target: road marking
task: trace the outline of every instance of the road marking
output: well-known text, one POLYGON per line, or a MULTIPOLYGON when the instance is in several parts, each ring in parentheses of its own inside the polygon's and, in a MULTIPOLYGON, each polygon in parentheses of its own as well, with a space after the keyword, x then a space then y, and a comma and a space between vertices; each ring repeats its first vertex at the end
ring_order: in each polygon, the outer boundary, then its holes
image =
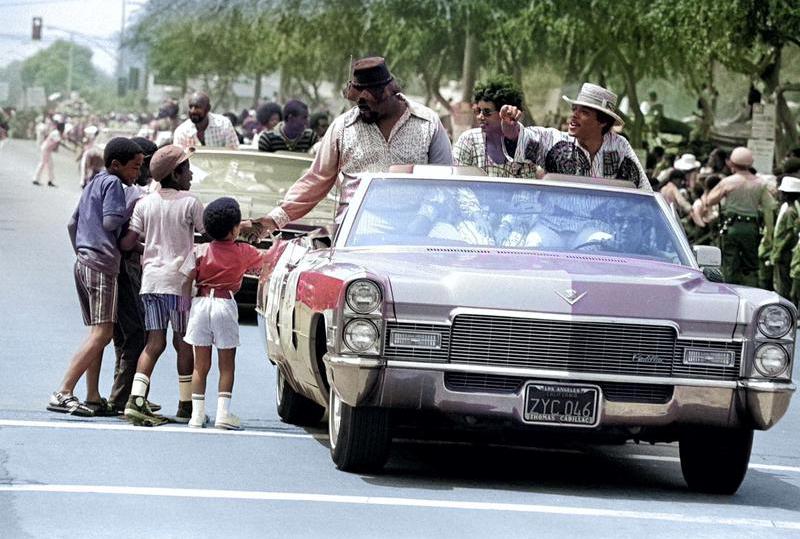
POLYGON ((301 502, 402 507, 431 508, 548 514, 559 515, 601 517, 674 522, 680 523, 722 525, 741 527, 791 529, 800 530, 800 521, 781 521, 765 519, 729 518, 670 513, 558 506, 535 504, 525 504, 409 498, 318 494, 312 493, 170 488, 113 486, 85 485, 67 485, 13 484, 0 486, 0 492, 31 493, 89 494, 149 496, 195 498, 301 502))
MULTIPOLYGON (((150 428, 144 427, 139 427, 126 423, 119 424, 90 422, 78 420, 50 421, 18 420, 0 419, 0 427, 73 429, 135 431, 140 432, 156 432, 190 434, 281 438, 312 439, 324 441, 328 440, 328 434, 306 434, 257 430, 231 431, 213 428, 197 429, 167 425, 150 428)), ((675 463, 680 463, 679 457, 639 454, 602 454, 603 457, 625 460, 636 460, 675 463)), ((800 467, 794 466, 764 464, 750 462, 749 468, 761 470, 794 473, 800 474, 800 467)), ((585 452, 573 449, 545 448, 514 446, 520 449, 531 450, 539 452, 549 452, 571 454, 585 454, 585 452)), ((414 444, 419 443, 449 445, 471 445, 467 442, 461 442, 426 440, 420 441, 403 439, 402 441, 414 444)), ((493 447, 509 447, 493 444, 489 444, 493 447)))
MULTIPOLYGON (((633 454, 628 455, 615 455, 616 458, 634 460, 644 460, 679 463, 680 459, 677 457, 653 455, 633 454)), ((773 471, 781 471, 795 473, 800 473, 800 467, 780 465, 775 465, 756 463, 751 462, 748 467, 752 469, 768 470, 773 471)))
POLYGON ((209 435, 226 435, 260 437, 320 439, 328 440, 327 434, 306 434, 257 430, 251 430, 233 431, 213 428, 193 429, 184 426, 182 427, 166 425, 155 427, 141 427, 126 423, 118 423, 120 424, 88 422, 77 420, 51 421, 9 420, 0 418, 0 427, 22 427, 66 429, 138 431, 142 432, 158 432, 209 435))

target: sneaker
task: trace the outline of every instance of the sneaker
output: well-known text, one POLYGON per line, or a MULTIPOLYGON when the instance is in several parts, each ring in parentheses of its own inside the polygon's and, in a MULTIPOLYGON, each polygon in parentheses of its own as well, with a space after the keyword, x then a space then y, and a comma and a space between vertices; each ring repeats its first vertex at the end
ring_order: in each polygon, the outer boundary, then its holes
POLYGON ((210 420, 207 414, 203 416, 202 421, 195 421, 195 418, 190 419, 188 423, 188 427, 193 428, 205 428, 206 425, 210 420))
POLYGON ((230 413, 223 416, 216 416, 215 427, 219 429, 232 430, 242 430, 240 419, 235 415, 230 413))
POLYGON ((60 413, 70 413, 68 414, 84 417, 90 417, 94 416, 93 410, 83 404, 76 396, 67 394, 60 392, 54 392, 50 397, 47 408, 47 410, 60 413))
POLYGON ((147 403, 149 407, 152 412, 157 412, 161 410, 161 405, 150 401, 148 399, 147 403))
POLYGON ((145 398, 140 396, 131 396, 126 404, 124 414, 129 421, 135 425, 140 426, 156 426, 167 423, 167 419, 161 416, 154 414, 149 407, 145 398))
POLYGON ((192 401, 179 401, 178 408, 174 418, 175 422, 180 423, 189 423, 192 416, 192 401))
POLYGON ((50 181, 48 181, 47 185, 50 187, 57 187, 57 186, 54 182, 50 181))
POLYGON ((42 186, 42 183, 37 180, 34 180, 32 183, 37 186, 42 186))

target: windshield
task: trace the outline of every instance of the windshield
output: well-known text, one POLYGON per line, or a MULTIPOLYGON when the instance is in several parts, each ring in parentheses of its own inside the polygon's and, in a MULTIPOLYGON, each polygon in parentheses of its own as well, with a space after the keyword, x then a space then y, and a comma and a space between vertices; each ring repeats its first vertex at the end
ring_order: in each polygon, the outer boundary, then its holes
POLYGON ((347 246, 462 246, 515 248, 548 251, 605 253, 610 255, 651 259, 680 264, 689 264, 669 223, 654 197, 636 194, 537 184, 501 183, 487 181, 406 179, 374 179, 369 186, 346 243, 347 246))

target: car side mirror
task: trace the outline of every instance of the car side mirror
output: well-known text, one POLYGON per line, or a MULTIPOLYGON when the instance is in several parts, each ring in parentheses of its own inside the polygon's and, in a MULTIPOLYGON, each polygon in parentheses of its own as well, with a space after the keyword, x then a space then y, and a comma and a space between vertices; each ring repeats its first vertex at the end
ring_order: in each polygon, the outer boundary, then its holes
POLYGON ((725 282, 724 277, 720 269, 721 265, 721 252, 719 248, 713 246, 701 245, 697 245, 693 247, 696 260, 701 269, 708 280, 714 282, 725 282))

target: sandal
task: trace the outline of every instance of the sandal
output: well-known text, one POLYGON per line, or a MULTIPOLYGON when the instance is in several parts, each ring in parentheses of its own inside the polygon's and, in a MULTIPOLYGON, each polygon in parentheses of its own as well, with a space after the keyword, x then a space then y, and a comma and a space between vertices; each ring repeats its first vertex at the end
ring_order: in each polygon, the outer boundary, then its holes
POLYGON ((118 414, 116 410, 108 403, 107 399, 101 397, 100 401, 85 401, 83 404, 92 411, 94 416, 101 417, 117 416, 118 414))
POLYGON ((60 392, 56 392, 51 395, 47 406, 47 410, 60 413, 68 413, 72 415, 83 417, 91 417, 95 415, 93 410, 79 401, 77 397, 60 392))

